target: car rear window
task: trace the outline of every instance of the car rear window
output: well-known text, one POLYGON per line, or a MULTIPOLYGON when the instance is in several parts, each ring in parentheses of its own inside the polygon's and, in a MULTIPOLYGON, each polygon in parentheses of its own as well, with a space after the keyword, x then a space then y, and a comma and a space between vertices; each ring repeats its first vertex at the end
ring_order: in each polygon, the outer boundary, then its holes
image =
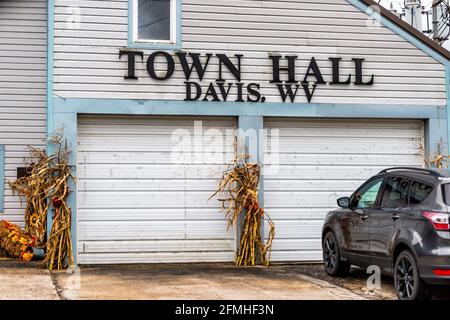
POLYGON ((444 194, 444 200, 447 205, 450 205, 450 184, 443 184, 442 186, 444 194))
POLYGON ((381 206, 387 208, 403 207, 407 205, 407 196, 408 192, 409 180, 401 177, 392 177, 387 181, 386 185, 381 202, 381 206))
POLYGON ((434 187, 430 185, 422 182, 416 181, 412 181, 411 183, 409 195, 409 203, 413 205, 421 203, 432 191, 434 187))

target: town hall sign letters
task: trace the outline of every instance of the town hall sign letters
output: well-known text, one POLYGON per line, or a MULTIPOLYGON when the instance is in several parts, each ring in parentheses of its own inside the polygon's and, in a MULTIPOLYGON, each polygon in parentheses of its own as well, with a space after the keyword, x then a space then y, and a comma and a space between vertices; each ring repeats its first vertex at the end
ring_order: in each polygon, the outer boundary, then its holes
MULTIPOLYGON (((184 74, 185 96, 184 101, 229 101, 232 94, 234 102, 265 102, 266 98, 261 90, 261 84, 256 82, 246 83, 241 82, 241 68, 245 60, 243 55, 237 54, 230 56, 223 54, 207 54, 179 52, 172 55, 164 51, 155 51, 148 56, 146 62, 146 68, 149 76, 155 80, 162 81, 170 79, 175 71, 175 63, 179 63, 184 74), (203 79, 210 63, 214 58, 218 64, 217 79, 202 87, 200 83, 203 79), (233 81, 226 81, 223 76, 225 68, 231 74, 233 81), (155 64, 165 64, 164 70, 155 71, 155 64), (197 78, 195 82, 191 79, 195 71, 197 78)), ((295 102, 295 98, 303 94, 310 103, 319 85, 342 86, 353 84, 357 86, 369 86, 374 84, 374 75, 365 75, 363 71, 364 58, 351 58, 354 69, 354 74, 340 74, 340 65, 342 58, 338 57, 332 57, 328 58, 332 73, 330 79, 325 80, 314 56, 310 60, 300 80, 296 71, 297 55, 278 55, 272 54, 267 57, 271 60, 272 70, 270 84, 276 88, 283 102, 295 102)), ((137 80, 136 69, 136 64, 144 60, 144 51, 126 50, 120 50, 119 58, 126 56, 128 64, 128 69, 124 79, 137 80)))

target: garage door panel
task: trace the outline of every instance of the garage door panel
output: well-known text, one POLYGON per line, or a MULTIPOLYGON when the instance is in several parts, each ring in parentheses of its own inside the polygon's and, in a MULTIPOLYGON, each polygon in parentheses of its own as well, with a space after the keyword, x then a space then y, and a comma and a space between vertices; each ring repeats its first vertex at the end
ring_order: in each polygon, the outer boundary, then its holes
POLYGON ((102 164, 90 164, 82 167, 78 171, 79 178, 83 179, 87 178, 92 179, 103 179, 107 178, 116 179, 177 179, 181 178, 186 179, 206 179, 217 178, 218 174, 220 176, 226 166, 222 165, 198 164, 187 165, 171 164, 139 164, 141 165, 129 164, 106 165, 102 164))
POLYGON ((271 261, 278 262, 282 261, 285 262, 296 262, 300 261, 307 262, 312 262, 321 261, 323 258, 321 250, 288 250, 282 251, 274 250, 271 254, 271 261), (301 257, 301 259, 298 258, 301 257))
POLYGON ((161 252, 139 253, 134 252, 128 253, 84 253, 79 255, 79 264, 121 264, 144 263, 154 262, 163 263, 170 263, 175 262, 180 263, 211 262, 233 261, 234 257, 234 252, 230 251, 222 251, 218 252, 214 251, 203 251, 191 252, 175 251, 173 252, 161 252))
MULTIPOLYGON (((282 165, 278 165, 266 166, 264 171, 265 179, 270 180, 270 179, 297 180, 297 179, 304 180, 325 180, 329 179, 334 180, 346 180, 350 177, 367 177, 376 174, 387 166, 343 166, 338 164, 325 166, 317 166, 313 164, 297 166, 280 164, 282 165)), ((398 165, 402 164, 401 160, 397 164, 398 165)))
POLYGON ((80 145, 83 151, 97 145, 98 149, 110 151, 120 147, 135 148, 131 150, 139 150, 143 147, 147 150, 161 151, 162 150, 171 150, 175 147, 181 145, 188 148, 188 150, 195 150, 202 151, 203 145, 212 148, 226 150, 226 146, 231 144, 234 140, 234 136, 225 134, 219 130, 217 132, 214 136, 210 135, 204 135, 194 136, 188 135, 184 132, 177 132, 176 129, 172 132, 167 134, 171 139, 165 139, 165 135, 112 135, 92 136, 91 134, 81 135, 79 137, 83 139, 80 145))
POLYGON ((220 211, 220 204, 216 198, 209 199, 216 189, 223 171, 234 156, 234 137, 226 133, 234 129, 234 118, 131 117, 123 116, 116 117, 84 116, 79 118, 78 179, 78 203, 77 222, 79 263, 137 263, 162 262, 230 261, 234 259, 235 237, 233 229, 229 229, 224 216, 220 211), (186 139, 188 145, 179 145, 180 138, 186 139), (188 136, 195 132, 198 136, 188 136))
MULTIPOLYGON (((337 207, 336 200, 342 196, 348 196, 367 179, 387 167, 396 166, 414 166, 419 167, 423 165, 423 121, 343 119, 299 119, 273 118, 264 120, 264 125, 267 130, 265 142, 264 167, 264 199, 265 209, 275 223, 276 234, 273 246, 272 261, 308 261, 321 260, 320 242, 323 220, 328 212, 337 207), (272 133, 279 133, 279 142, 276 135, 272 133), (277 132, 270 131, 277 128, 277 132)), ((270 230, 266 221, 264 230, 266 238, 270 230)))
POLYGON ((311 250, 320 251, 321 249, 321 239, 274 239, 272 245, 272 249, 275 251, 284 251, 289 250, 293 248, 295 248, 298 250, 311 250))
POLYGON ((227 231, 223 221, 212 220, 192 221, 180 220, 182 221, 172 221, 110 221, 97 224, 86 222, 80 222, 78 226, 79 241, 88 240, 141 240, 182 239, 202 239, 204 240, 211 239, 215 240, 220 239, 233 239, 233 233, 231 230, 227 231))
POLYGON ((159 191, 157 190, 174 191, 186 190, 195 191, 204 191, 209 192, 217 187, 219 183, 219 179, 199 179, 195 180, 175 179, 168 180, 166 179, 126 179, 128 180, 120 179, 80 179, 78 183, 83 185, 83 192, 94 191, 159 191))
MULTIPOLYGON (((275 224, 276 230, 276 239, 320 239, 323 224, 323 220, 272 220, 275 224)), ((269 227, 267 223, 265 225, 265 235, 269 235, 269 227)))
MULTIPOLYGON (((281 139, 278 146, 280 151, 283 150, 291 150, 295 153, 296 150, 300 150, 305 153, 323 153, 334 154, 351 153, 355 152, 355 146, 358 146, 358 152, 365 154, 415 154, 419 151, 415 147, 420 141, 413 139, 400 139, 398 140, 390 139, 384 142, 379 141, 377 138, 369 139, 356 138, 352 139, 343 139, 325 137, 321 138, 311 138, 309 137, 304 139, 290 138, 285 140, 281 139), (398 144, 402 144, 402 149, 398 149, 398 144)), ((265 149, 269 152, 273 149, 268 145, 265 145, 265 149)))
POLYGON ((308 207, 312 208, 317 206, 322 207, 332 207, 336 205, 336 201, 337 197, 348 196, 349 194, 345 192, 285 192, 281 191, 279 192, 273 191, 271 192, 267 192, 264 202, 266 207, 271 209, 287 207, 286 208, 308 207))
MULTIPOLYGON (((131 142, 128 144, 118 145, 114 143, 108 144, 99 140, 91 143, 87 143, 79 144, 83 151, 88 151, 111 152, 109 151, 118 152, 170 152, 176 147, 178 147, 178 151, 183 151, 183 153, 194 152, 201 152, 194 146, 188 150, 184 144, 178 143, 172 143, 170 140, 165 143, 155 142, 155 145, 139 145, 136 143, 131 142)), ((221 144, 213 144, 215 145, 208 144, 209 149, 202 153, 209 153, 213 151, 217 153, 226 152, 232 152, 235 148, 232 146, 225 147, 221 144)))
MULTIPOLYGON (((128 152, 117 152, 105 151, 101 152, 97 150, 96 152, 82 151, 79 152, 79 163, 82 164, 88 163, 93 164, 138 164, 142 163, 151 164, 171 164, 174 159, 177 164, 190 164, 192 163, 191 159, 195 159, 199 156, 198 152, 191 152, 183 151, 182 155, 173 156, 172 152, 144 152, 140 151, 128 152)), ((200 153, 203 157, 199 160, 208 160, 208 163, 219 164, 228 164, 234 157, 234 152, 221 152, 207 158, 210 153, 200 153)))
POLYGON ((102 192, 94 192, 80 192, 78 196, 82 204, 78 207, 83 208, 139 208, 181 208, 189 207, 206 208, 219 208, 219 202, 214 199, 208 200, 213 193, 209 191, 203 192, 188 191, 170 192, 159 191, 153 192, 132 191, 102 192))
POLYGON ((85 115, 79 121, 79 127, 83 129, 81 133, 88 132, 94 132, 98 127, 116 129, 118 124, 126 131, 128 127, 136 130, 150 127, 159 129, 162 128, 169 128, 171 131, 174 127, 179 128, 193 129, 196 121, 202 121, 202 126, 204 130, 211 129, 211 128, 228 129, 234 125, 234 119, 225 117, 211 117, 203 118, 179 116, 162 117, 154 116, 127 117, 125 123, 124 121, 125 117, 102 115, 102 117, 85 115))
POLYGON ((331 192, 336 190, 336 186, 339 186, 340 190, 347 192, 353 192, 356 187, 362 184, 365 180, 333 180, 329 179, 323 180, 308 180, 303 183, 300 183, 296 180, 281 180, 268 177, 264 182, 264 188, 265 192, 281 190, 288 191, 300 191, 317 192, 315 191, 324 192, 331 192))
MULTIPOLYGON (((402 126, 397 123, 399 127, 385 126, 372 126, 369 130, 364 127, 359 127, 354 125, 348 126, 343 125, 338 119, 338 124, 329 126, 328 123, 320 126, 306 128, 302 127, 303 123, 310 125, 306 122, 302 122, 299 126, 295 127, 283 128, 283 137, 296 138, 306 137, 318 139, 325 138, 347 138, 350 136, 353 138, 363 137, 369 139, 383 138, 389 140, 400 138, 407 140, 412 138, 417 139, 421 139, 420 126, 402 126)), ((266 126, 266 128, 270 128, 277 129, 277 127, 266 126)), ((269 131, 268 136, 272 135, 269 131)), ((286 124, 293 124, 292 122, 286 124)))
POLYGON ((391 119, 387 120, 383 119, 361 119, 357 118, 349 119, 331 119, 323 118, 317 119, 305 118, 301 119, 297 118, 268 118, 264 124, 265 128, 269 128, 278 129, 282 128, 284 132, 298 134, 299 130, 306 131, 315 130, 318 128, 328 130, 325 132, 330 132, 348 130, 352 134, 358 130, 362 129, 367 133, 371 133, 387 129, 390 131, 407 130, 421 130, 423 124, 419 121, 407 121, 400 119, 391 119), (370 128, 369 130, 366 123, 370 122, 370 128), (283 124, 280 126, 280 121, 283 124))
POLYGON ((217 252, 224 251, 228 251, 233 252, 235 243, 234 240, 225 240, 222 239, 218 240, 167 240, 163 241, 157 240, 131 241, 81 241, 80 253, 86 252, 95 253, 134 253, 161 252, 173 252, 176 247, 178 252, 201 252, 207 247, 208 251, 213 251, 217 252))
POLYGON ((271 208, 265 206, 265 212, 269 215, 271 219, 276 220, 318 220, 322 221, 325 217, 327 212, 335 207, 335 205, 330 207, 326 207, 312 208, 304 206, 295 208, 279 208, 281 207, 271 208))
POLYGON ((112 208, 89 209, 79 208, 77 211, 77 216, 80 221, 100 221, 104 220, 111 221, 120 221, 125 220, 130 221, 155 220, 180 220, 184 219, 189 220, 223 220, 224 217, 218 208, 155 208, 151 209, 125 208, 124 209, 112 208))
MULTIPOLYGON (((132 135, 138 137, 143 137, 163 135, 181 134, 185 131, 194 132, 197 128, 192 125, 185 125, 185 121, 181 122, 176 122, 172 125, 163 125, 154 123, 149 123, 145 125, 141 124, 125 125, 121 124, 121 134, 117 135, 117 125, 106 124, 108 125, 100 124, 94 127, 88 126, 90 127, 79 136, 92 136, 93 133, 97 137, 113 136, 120 137, 132 135)), ((203 137, 214 136, 222 136, 219 131, 225 131, 231 129, 227 124, 209 125, 204 125, 199 123, 203 132, 203 137)), ((82 128, 86 127, 86 124, 79 126, 82 128)), ((228 125, 231 122, 227 121, 228 125)), ((166 119, 161 121, 167 121, 166 119)))
MULTIPOLYGON (((390 154, 343 154, 311 153, 303 152, 303 150, 299 150, 294 153, 285 153, 285 150, 280 150, 280 154, 274 155, 267 153, 264 154, 265 159, 267 159, 266 164, 270 164, 274 162, 287 163, 291 165, 309 165, 313 163, 317 165, 328 165, 331 163, 335 163, 342 165, 373 166, 371 165, 382 166, 390 165, 394 166, 398 164, 398 155, 396 154, 388 155, 390 154)), ((417 165, 417 154, 407 154, 402 157, 402 163, 413 166, 417 165)))

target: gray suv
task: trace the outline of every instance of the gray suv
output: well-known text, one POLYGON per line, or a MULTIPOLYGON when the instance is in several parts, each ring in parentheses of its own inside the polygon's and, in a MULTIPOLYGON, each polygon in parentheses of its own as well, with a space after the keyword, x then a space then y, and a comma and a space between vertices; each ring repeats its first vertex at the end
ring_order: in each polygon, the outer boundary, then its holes
POLYGON ((434 286, 450 284, 450 234, 449 217, 450 195, 450 175, 448 171, 405 167, 397 167, 383 170, 363 184, 349 197, 338 198, 337 202, 340 208, 329 212, 325 220, 322 233, 323 259, 325 270, 331 276, 347 276, 351 264, 363 267, 378 265, 383 274, 393 276, 395 288, 399 298, 403 300, 411 300, 428 298, 432 295, 434 286))

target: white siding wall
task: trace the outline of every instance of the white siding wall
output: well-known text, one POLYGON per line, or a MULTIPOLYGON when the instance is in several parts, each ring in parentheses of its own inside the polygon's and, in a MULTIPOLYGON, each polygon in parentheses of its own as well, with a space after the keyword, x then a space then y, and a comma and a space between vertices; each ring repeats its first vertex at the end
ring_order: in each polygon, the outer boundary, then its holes
POLYGON ((23 159, 27 154, 27 145, 40 146, 45 145, 46 119, 46 15, 47 9, 45 0, 1 0, 0 5, 0 144, 6 145, 5 174, 5 199, 5 212, 0 214, 0 219, 7 219, 13 222, 23 223, 23 211, 18 197, 12 195, 7 183, 7 179, 15 179, 17 166, 23 166, 23 159))
MULTIPOLYGON (((204 53, 244 53, 242 82, 260 82, 263 86, 262 90, 269 102, 281 102, 277 90, 267 82, 271 79, 271 63, 268 53, 295 54, 299 55, 298 74, 302 79, 310 57, 315 57, 325 77, 329 78, 331 71, 328 56, 343 56, 342 73, 353 72, 352 57, 366 57, 365 70, 376 75, 376 84, 371 87, 342 86, 338 87, 322 86, 317 89, 313 102, 320 103, 372 103, 445 105, 444 67, 397 35, 385 28, 367 28, 369 17, 344 0, 274 0, 268 1, 232 0, 183 0, 183 50, 204 53)), ((172 79, 164 82, 151 80, 145 70, 145 62, 138 62, 138 81, 127 81, 123 79, 126 69, 126 58, 118 59, 118 50, 127 46, 127 0, 100 1, 90 0, 56 0, 55 61, 55 93, 63 97, 153 99, 184 99, 183 74, 179 63, 172 79), (69 29, 67 21, 77 20, 69 14, 80 12, 80 29, 69 29)), ((215 61, 208 69, 205 81, 216 79, 217 65, 215 61)), ((307 102, 303 94, 295 101, 307 102)))

